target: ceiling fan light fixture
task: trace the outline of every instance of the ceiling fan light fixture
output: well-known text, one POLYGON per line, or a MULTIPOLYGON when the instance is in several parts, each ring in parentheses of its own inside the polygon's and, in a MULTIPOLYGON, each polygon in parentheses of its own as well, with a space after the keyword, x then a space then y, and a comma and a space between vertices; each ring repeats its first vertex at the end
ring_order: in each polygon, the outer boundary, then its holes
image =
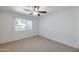
POLYGON ((37 12, 33 12, 33 15, 37 15, 39 13, 37 12))

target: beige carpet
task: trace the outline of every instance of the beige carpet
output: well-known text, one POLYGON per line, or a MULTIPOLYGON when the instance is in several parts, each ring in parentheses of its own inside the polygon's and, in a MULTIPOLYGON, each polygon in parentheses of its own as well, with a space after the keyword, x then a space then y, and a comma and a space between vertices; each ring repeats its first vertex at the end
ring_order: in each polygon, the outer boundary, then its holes
POLYGON ((0 47, 0 51, 4 51, 5 53, 5 51, 12 52, 75 52, 79 51, 79 50, 65 45, 51 40, 43 38, 43 37, 38 36, 34 36, 34 37, 27 38, 25 39, 19 40, 12 42, 4 44, 1 44, 0 47))

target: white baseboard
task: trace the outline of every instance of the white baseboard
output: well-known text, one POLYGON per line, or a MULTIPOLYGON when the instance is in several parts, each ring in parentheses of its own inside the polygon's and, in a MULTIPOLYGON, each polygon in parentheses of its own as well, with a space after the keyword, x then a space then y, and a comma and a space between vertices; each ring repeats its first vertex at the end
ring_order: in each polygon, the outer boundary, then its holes
POLYGON ((72 45, 62 41, 58 40, 57 39, 46 36, 42 35, 38 35, 40 36, 48 39, 53 40, 57 42, 61 43, 74 48, 79 49, 79 47, 75 46, 77 45, 72 45))
POLYGON ((17 39, 6 41, 4 41, 0 42, 0 44, 3 44, 8 43, 13 41, 20 40, 26 38, 33 37, 31 36, 36 36, 38 34, 32 34, 30 35, 29 35, 23 38, 17 39))

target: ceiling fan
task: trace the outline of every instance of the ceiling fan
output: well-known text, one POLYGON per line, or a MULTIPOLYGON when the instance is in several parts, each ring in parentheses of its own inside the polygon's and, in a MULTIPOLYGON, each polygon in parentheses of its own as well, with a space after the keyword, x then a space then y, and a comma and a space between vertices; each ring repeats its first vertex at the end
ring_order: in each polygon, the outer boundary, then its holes
POLYGON ((38 6, 33 6, 33 9, 31 10, 27 9, 23 9, 26 11, 30 11, 31 13, 29 14, 34 15, 41 16, 42 12, 43 14, 48 12, 46 11, 41 11, 40 8, 42 7, 38 6))

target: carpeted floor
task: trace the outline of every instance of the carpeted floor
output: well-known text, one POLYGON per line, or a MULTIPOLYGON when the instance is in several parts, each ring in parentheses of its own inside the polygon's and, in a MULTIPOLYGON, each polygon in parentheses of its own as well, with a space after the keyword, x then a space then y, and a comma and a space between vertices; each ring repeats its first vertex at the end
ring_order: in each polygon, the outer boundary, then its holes
POLYGON ((34 37, 27 38, 25 39, 19 40, 12 42, 4 44, 1 44, 0 47, 0 51, 3 52, 75 52, 79 51, 79 50, 65 45, 51 40, 38 36, 34 36, 34 37))

